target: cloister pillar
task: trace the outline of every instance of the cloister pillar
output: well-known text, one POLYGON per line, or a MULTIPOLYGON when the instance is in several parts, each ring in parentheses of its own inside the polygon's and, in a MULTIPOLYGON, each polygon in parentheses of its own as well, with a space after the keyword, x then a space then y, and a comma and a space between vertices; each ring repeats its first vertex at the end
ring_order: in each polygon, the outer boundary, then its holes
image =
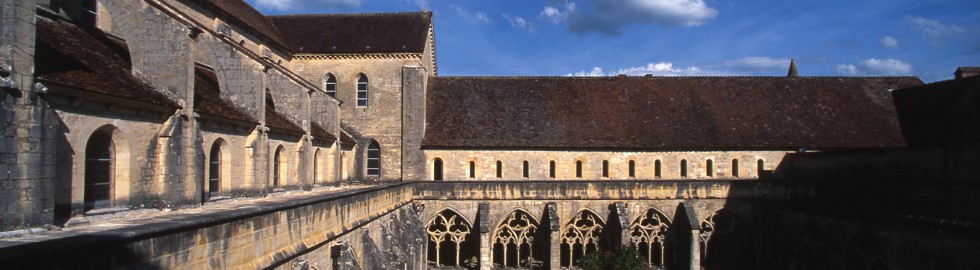
POLYGON ((477 217, 479 225, 480 241, 479 269, 484 270, 492 270, 492 262, 490 254, 492 250, 491 242, 490 229, 489 210, 490 206, 489 203, 480 203, 478 207, 478 217, 477 217))
POLYGON ((623 202, 615 202, 613 205, 616 215, 618 219, 619 233, 618 237, 619 242, 614 244, 622 246, 626 246, 630 244, 630 221, 627 210, 628 210, 626 204, 623 202))
POLYGON ((670 241, 675 251, 670 261, 674 269, 684 269, 699 270, 701 264, 700 259, 700 238, 701 228, 694 208, 688 203, 681 202, 677 207, 675 213, 674 223, 669 234, 673 240, 670 241))
POLYGON ((561 232, 560 231, 561 226, 560 224, 560 220, 557 209, 557 203, 553 202, 546 203, 546 209, 547 220, 550 232, 550 247, 547 256, 549 256, 549 269, 559 269, 561 256, 560 243, 561 232))

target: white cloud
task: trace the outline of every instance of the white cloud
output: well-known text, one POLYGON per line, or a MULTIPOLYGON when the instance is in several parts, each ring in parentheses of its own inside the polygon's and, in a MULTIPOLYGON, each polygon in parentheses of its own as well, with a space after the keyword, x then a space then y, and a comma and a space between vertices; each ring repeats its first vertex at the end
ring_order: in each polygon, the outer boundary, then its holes
POLYGON ((575 33, 584 34, 590 32, 594 32, 606 35, 619 35, 622 27, 633 24, 655 23, 666 27, 683 26, 694 26, 703 24, 708 20, 717 16, 718 11, 708 6, 704 0, 593 0, 594 6, 591 10, 579 9, 573 2, 565 5, 562 10, 554 6, 548 6, 542 11, 541 16, 555 23, 563 21, 567 23, 568 30, 575 33))
POLYGON ((490 20, 486 14, 481 12, 478 12, 474 14, 476 20, 486 23, 489 23, 490 21, 490 20))
POLYGON ((449 6, 452 10, 456 11, 459 16, 469 20, 478 22, 483 23, 489 23, 490 21, 489 17, 484 13, 480 12, 472 13, 465 9, 460 6, 454 4, 449 6))
POLYGON ((884 46, 890 48, 895 49, 899 47, 899 45, 898 40, 891 36, 885 36, 880 39, 880 43, 884 46))
POLYGON ((523 18, 519 16, 513 16, 506 14, 502 14, 502 17, 508 21, 513 27, 518 28, 524 29, 529 31, 533 31, 534 27, 532 23, 523 18))
POLYGON ((788 58, 781 58, 761 57, 756 56, 752 57, 747 57, 735 60, 726 61, 724 66, 728 68, 743 71, 762 71, 778 69, 788 69, 791 60, 788 58))
POLYGON ((912 65, 896 59, 881 59, 872 58, 860 61, 856 65, 846 64, 838 65, 836 68, 838 72, 848 75, 911 75, 914 71, 912 65))
POLYGON ((281 11, 290 11, 305 10, 313 8, 324 8, 339 10, 352 10, 360 8, 360 0, 255 0, 256 7, 261 9, 266 8, 281 11))
POLYGON ((706 75, 710 75, 710 72, 704 72, 698 67, 675 68, 671 62, 659 62, 655 63, 651 62, 643 66, 631 67, 619 69, 614 72, 605 73, 601 67, 595 67, 589 71, 582 71, 566 74, 566 76, 614 76, 622 74, 633 76, 642 76, 648 74, 655 76, 685 76, 706 75))
POLYGON ((944 46, 946 42, 952 39, 959 39, 966 38, 969 31, 964 27, 944 24, 918 16, 909 16, 904 19, 911 25, 913 29, 919 31, 932 44, 936 46, 944 46))

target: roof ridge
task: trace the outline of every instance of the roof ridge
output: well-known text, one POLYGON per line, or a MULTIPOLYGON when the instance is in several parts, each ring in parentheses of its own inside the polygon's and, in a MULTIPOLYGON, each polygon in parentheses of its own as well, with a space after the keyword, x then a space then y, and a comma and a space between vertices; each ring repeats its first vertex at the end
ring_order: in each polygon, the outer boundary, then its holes
POLYGON ((617 79, 621 78, 646 79, 679 79, 702 78, 763 78, 786 79, 806 79, 811 78, 815 79, 824 78, 864 79, 871 78, 917 78, 917 76, 910 75, 896 76, 801 76, 797 77, 777 76, 752 76, 748 75, 740 76, 729 76, 721 75, 713 76, 709 75, 701 76, 657 76, 635 75, 590 76, 561 76, 557 75, 553 76, 503 76, 491 75, 487 76, 477 75, 466 75, 464 76, 433 76, 437 79, 441 78, 452 79, 617 79))
POLYGON ((422 11, 390 12, 368 13, 316 13, 294 14, 289 14, 267 15, 266 16, 271 18, 276 17, 315 17, 346 16, 368 16, 391 15, 401 15, 424 14, 430 14, 433 12, 424 10, 422 11))

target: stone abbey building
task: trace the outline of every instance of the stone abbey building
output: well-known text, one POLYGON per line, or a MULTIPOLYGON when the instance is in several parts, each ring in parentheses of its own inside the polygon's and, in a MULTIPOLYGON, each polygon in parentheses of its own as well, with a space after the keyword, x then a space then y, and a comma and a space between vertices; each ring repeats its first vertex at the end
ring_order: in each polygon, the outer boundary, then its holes
POLYGON ((438 75, 432 12, 265 16, 241 0, 4 0, 0 8, 0 265, 21 269, 171 269, 575 269, 581 257, 634 245, 647 269, 980 269, 980 213, 975 195, 980 191, 980 68, 957 68, 956 79, 928 84, 914 77, 800 77, 792 64, 786 77, 455 77, 438 75))

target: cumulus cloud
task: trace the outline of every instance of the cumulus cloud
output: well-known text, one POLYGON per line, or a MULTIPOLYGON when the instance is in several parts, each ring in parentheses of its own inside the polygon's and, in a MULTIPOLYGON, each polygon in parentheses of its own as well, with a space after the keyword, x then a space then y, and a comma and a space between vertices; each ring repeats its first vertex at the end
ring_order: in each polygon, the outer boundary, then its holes
POLYGON ((791 60, 788 58, 778 58, 754 56, 752 57, 747 57, 739 59, 726 61, 724 65, 727 68, 742 71, 763 71, 779 69, 788 69, 791 60))
POLYGON ((961 39, 966 38, 969 31, 967 28, 955 25, 947 24, 943 24, 934 20, 927 19, 919 16, 909 16, 905 18, 906 22, 910 24, 913 29, 918 31, 932 44, 936 46, 944 46, 949 41, 955 39, 961 39))
POLYGON ((872 58, 860 61, 856 65, 848 64, 844 64, 836 66, 837 71, 843 74, 850 75, 911 75, 914 71, 912 65, 896 59, 881 59, 872 58))
POLYGON ((888 48, 896 49, 899 45, 897 39, 891 36, 885 36, 880 39, 880 43, 884 46, 888 48))
POLYGON ((635 24, 655 23, 665 27, 694 26, 703 24, 708 20, 717 16, 718 11, 708 6, 704 0, 594 0, 592 9, 588 10, 580 8, 573 3, 562 6, 548 6, 542 11, 541 16, 553 22, 565 22, 569 31, 574 33, 583 34, 593 32, 605 35, 620 35, 620 29, 625 26, 635 24))
POLYGON ((529 31, 533 31, 535 29, 534 28, 533 24, 529 21, 519 16, 513 16, 506 14, 502 14, 502 17, 510 23, 512 27, 524 29, 529 31))
POLYGON ((642 76, 647 74, 651 74, 654 76, 683 76, 706 75, 699 67, 688 67, 684 68, 678 67, 675 68, 671 62, 660 62, 654 63, 652 62, 642 66, 623 68, 617 70, 613 72, 606 73, 601 67, 595 67, 589 71, 582 71, 566 74, 566 76, 614 76, 622 74, 633 76, 642 76))
POLYGON ((305 10, 313 8, 324 8, 339 10, 352 10, 360 8, 360 0, 256 0, 255 3, 257 8, 264 9, 271 9, 281 11, 290 11, 305 10))

